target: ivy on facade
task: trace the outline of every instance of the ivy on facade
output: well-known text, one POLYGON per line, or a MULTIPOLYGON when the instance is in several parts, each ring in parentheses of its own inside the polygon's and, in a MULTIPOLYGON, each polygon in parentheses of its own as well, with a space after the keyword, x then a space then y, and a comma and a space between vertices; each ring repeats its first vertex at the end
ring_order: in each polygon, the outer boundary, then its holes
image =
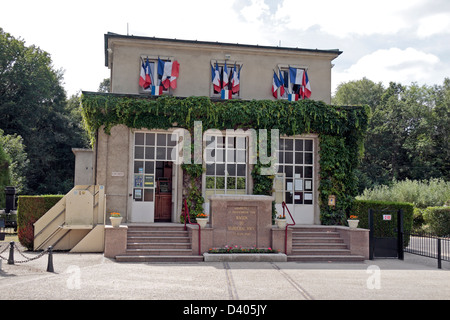
MULTIPOLYGON (((363 142, 370 114, 370 108, 366 106, 332 106, 321 101, 305 100, 294 102, 282 100, 223 100, 215 101, 207 97, 190 97, 184 98, 169 96, 151 97, 83 92, 81 97, 82 111, 85 126, 93 144, 96 131, 103 127, 106 134, 116 125, 124 125, 130 128, 143 129, 168 129, 175 126, 186 129, 193 135, 194 121, 202 121, 202 130, 215 129, 223 130, 230 129, 268 129, 278 129, 280 135, 290 136, 311 133, 319 134, 319 145, 320 183, 318 187, 322 224, 340 224, 350 209, 356 192, 356 177, 354 173, 363 154, 363 142), (328 195, 336 195, 336 207, 328 207, 328 195)), ((260 163, 254 166, 252 174, 254 185, 253 189, 255 194, 271 194, 273 177, 260 175, 260 163)), ((188 164, 183 166, 184 173, 200 171, 187 169, 188 164)), ((191 190, 198 194, 198 187, 191 190)))

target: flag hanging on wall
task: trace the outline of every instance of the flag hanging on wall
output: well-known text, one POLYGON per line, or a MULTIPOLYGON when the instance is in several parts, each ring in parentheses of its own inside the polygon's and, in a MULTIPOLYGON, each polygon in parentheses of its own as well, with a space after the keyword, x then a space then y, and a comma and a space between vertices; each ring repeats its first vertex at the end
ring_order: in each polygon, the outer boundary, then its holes
POLYGON ((226 61, 223 68, 222 86, 222 88, 226 89, 228 85, 229 81, 229 77, 228 70, 226 63, 226 61))
POLYGON ((232 93, 234 94, 240 91, 240 72, 242 67, 241 65, 238 72, 236 64, 236 62, 233 70, 232 87, 232 93))
POLYGON ((157 96, 162 95, 163 91, 163 86, 151 86, 151 94, 155 96, 157 96))
POLYGON ((217 62, 216 63, 215 69, 211 64, 212 84, 213 82, 214 91, 218 93, 221 89, 220 82, 220 75, 219 68, 217 62))
POLYGON ((272 91, 274 97, 278 99, 278 87, 279 89, 282 85, 280 80, 274 70, 273 74, 273 78, 272 91))
POLYGON ((232 90, 224 89, 222 89, 221 92, 221 99, 232 99, 232 90))
POLYGON ((141 65, 140 72, 139 85, 144 89, 148 89, 152 83, 151 74, 150 64, 148 60, 148 59, 144 62, 143 60, 141 65))
POLYGON ((303 99, 308 98, 310 98, 311 94, 311 88, 308 76, 306 70, 304 71, 303 80, 303 92, 302 90, 303 99))
POLYGON ((158 59, 158 73, 161 77, 161 83, 166 91, 169 87, 169 85, 172 89, 176 89, 177 85, 177 78, 179 75, 179 64, 176 60, 172 62, 173 61, 162 61, 159 57, 158 59))

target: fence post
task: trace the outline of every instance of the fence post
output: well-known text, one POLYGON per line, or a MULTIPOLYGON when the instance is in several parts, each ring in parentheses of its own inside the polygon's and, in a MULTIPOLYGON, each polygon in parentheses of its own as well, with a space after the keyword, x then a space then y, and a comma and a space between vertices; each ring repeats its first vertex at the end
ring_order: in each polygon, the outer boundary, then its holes
POLYGON ((369 260, 373 260, 374 259, 374 255, 373 242, 374 242, 373 235, 373 209, 369 209, 368 213, 369 219, 369 241, 369 260))
POLYGON ((14 265, 14 241, 11 241, 10 244, 10 250, 9 254, 8 263, 10 265, 14 265))
POLYGON ((54 272, 53 265, 52 250, 52 246, 49 246, 48 249, 48 261, 47 272, 54 272))
POLYGON ((438 263, 438 268, 441 269, 441 239, 439 238, 437 238, 437 249, 438 253, 437 251, 438 257, 437 256, 438 263))

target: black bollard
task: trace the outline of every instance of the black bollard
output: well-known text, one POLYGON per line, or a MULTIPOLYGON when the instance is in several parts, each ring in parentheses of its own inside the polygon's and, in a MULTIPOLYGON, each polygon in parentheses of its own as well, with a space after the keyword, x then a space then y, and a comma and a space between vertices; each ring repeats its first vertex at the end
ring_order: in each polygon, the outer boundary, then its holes
POLYGON ((14 241, 11 241, 10 244, 10 250, 9 254, 8 263, 10 265, 14 265, 14 241))
POLYGON ((47 272, 54 272, 53 265, 52 250, 52 246, 49 246, 48 249, 48 261, 47 272))

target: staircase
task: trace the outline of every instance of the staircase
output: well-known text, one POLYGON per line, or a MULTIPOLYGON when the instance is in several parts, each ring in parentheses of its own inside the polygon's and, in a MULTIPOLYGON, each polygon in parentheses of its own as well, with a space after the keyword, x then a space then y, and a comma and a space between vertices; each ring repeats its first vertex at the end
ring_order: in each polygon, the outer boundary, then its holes
POLYGON ((337 230, 331 226, 290 226, 293 230, 292 235, 292 253, 287 257, 288 261, 309 262, 356 262, 365 260, 363 256, 356 255, 352 255, 337 230))
POLYGON ((203 261, 203 256, 199 256, 197 252, 192 252, 191 243, 189 232, 184 230, 184 225, 181 224, 160 223, 149 226, 136 226, 128 225, 127 242, 127 249, 125 254, 116 256, 116 261, 121 262, 196 262, 203 261))

